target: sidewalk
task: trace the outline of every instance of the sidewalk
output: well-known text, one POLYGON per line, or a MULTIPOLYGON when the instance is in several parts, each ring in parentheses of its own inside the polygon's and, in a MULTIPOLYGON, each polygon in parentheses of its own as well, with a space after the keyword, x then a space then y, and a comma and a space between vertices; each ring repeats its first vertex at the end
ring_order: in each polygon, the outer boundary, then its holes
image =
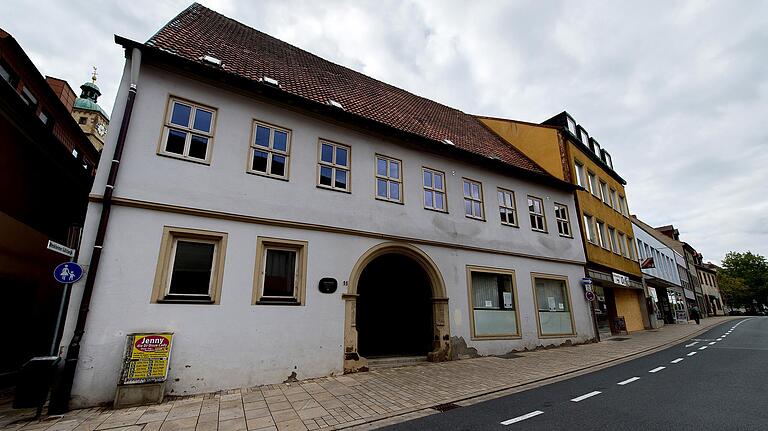
POLYGON ((367 424, 359 428, 369 429, 436 412, 433 407, 451 403, 471 403, 473 398, 488 399, 503 395, 503 391, 552 379, 572 373, 592 371, 691 337, 714 325, 738 317, 712 317, 702 320, 701 325, 671 325, 655 330, 643 331, 593 344, 517 353, 503 357, 487 357, 440 363, 432 363, 332 377, 312 379, 289 384, 269 385, 173 399, 159 405, 113 410, 109 408, 95 408, 73 411, 65 415, 46 418, 41 421, 18 421, 20 412, 0 412, 0 431, 216 431, 298 431, 322 429, 341 429, 367 424))

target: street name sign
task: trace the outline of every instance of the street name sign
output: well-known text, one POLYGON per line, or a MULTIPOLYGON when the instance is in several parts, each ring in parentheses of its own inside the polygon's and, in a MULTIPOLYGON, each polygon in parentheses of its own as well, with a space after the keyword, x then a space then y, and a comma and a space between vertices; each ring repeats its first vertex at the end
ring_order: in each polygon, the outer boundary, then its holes
POLYGON ((47 245, 47 249, 51 250, 69 257, 74 257, 75 253, 75 250, 53 241, 49 240, 47 245))

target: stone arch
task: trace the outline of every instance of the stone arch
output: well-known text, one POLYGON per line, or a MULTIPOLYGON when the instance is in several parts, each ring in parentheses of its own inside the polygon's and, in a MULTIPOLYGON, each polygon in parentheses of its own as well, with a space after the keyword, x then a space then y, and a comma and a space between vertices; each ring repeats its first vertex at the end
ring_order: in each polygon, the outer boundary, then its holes
POLYGON ((347 293, 343 294, 342 298, 345 302, 344 353, 344 373, 367 370, 367 360, 358 354, 358 336, 356 326, 356 315, 358 292, 358 284, 361 274, 368 264, 378 257, 387 254, 399 254, 409 257, 419 264, 428 276, 432 293, 433 321, 433 333, 432 350, 427 357, 429 361, 437 362, 450 359, 450 333, 448 300, 445 284, 439 269, 432 259, 422 250, 410 244, 402 242, 384 242, 371 248, 361 255, 354 266, 349 278, 347 293))

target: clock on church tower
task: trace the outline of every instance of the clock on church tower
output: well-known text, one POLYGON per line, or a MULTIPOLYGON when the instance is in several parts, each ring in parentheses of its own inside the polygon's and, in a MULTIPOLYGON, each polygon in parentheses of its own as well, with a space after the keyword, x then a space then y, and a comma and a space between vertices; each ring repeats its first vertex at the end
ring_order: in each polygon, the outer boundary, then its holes
POLYGON ((73 116, 96 149, 100 151, 103 147, 108 132, 109 118, 106 113, 98 104, 97 100, 101 93, 99 88, 96 84, 97 76, 96 69, 94 66, 92 78, 90 82, 86 82, 80 86, 82 91, 80 97, 75 100, 72 113, 73 116))

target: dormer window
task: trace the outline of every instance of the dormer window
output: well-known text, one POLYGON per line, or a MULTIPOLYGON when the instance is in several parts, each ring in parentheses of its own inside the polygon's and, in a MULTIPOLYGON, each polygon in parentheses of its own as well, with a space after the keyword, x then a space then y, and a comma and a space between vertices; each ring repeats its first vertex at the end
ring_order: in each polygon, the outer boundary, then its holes
POLYGON ((610 155, 607 151, 603 150, 603 159, 608 166, 613 170, 612 159, 610 155))
POLYGON ((575 120, 571 117, 567 115, 566 117, 567 121, 567 127, 570 132, 575 136, 577 135, 576 124, 575 120))
POLYGON ((600 145, 596 140, 592 139, 591 140, 591 144, 592 142, 591 148, 596 155, 601 158, 602 158, 601 155, 602 150, 600 145))
POLYGON ((586 131, 586 130, 579 126, 578 129, 579 132, 578 135, 579 138, 584 145, 591 148, 590 143, 589 136, 586 131))

